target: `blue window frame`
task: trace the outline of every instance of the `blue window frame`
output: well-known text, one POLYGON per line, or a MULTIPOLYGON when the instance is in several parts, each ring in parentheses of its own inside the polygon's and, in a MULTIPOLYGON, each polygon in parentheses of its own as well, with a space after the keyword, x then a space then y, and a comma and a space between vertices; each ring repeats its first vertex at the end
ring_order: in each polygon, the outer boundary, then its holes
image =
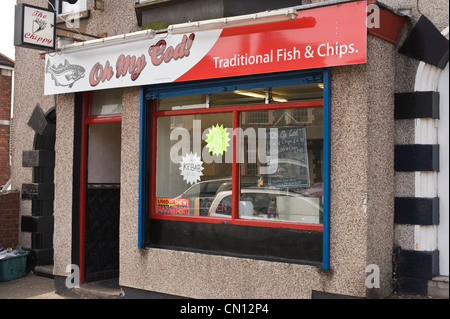
MULTIPOLYGON (((149 154, 151 125, 150 117, 151 111, 149 101, 162 98, 199 94, 207 94, 264 87, 284 86, 291 85, 323 82, 323 204, 323 225, 321 245, 321 266, 325 269, 329 269, 329 254, 330 204, 330 120, 330 69, 318 69, 316 70, 298 71, 220 79, 179 83, 164 84, 142 87, 140 94, 140 154, 139 160, 140 164, 139 181, 139 230, 138 247, 143 248, 149 246, 149 238, 152 234, 149 225, 149 204, 149 162, 151 158, 149 154)), ((167 230, 173 228, 158 223, 165 223, 158 220, 153 227, 161 227, 167 230)), ((163 243, 158 247, 171 247, 177 245, 172 243, 163 243)), ((299 263, 308 263, 308 256, 299 263)), ((278 237, 283 238, 283 233, 278 237)), ((271 231, 276 233, 276 229, 271 231)))

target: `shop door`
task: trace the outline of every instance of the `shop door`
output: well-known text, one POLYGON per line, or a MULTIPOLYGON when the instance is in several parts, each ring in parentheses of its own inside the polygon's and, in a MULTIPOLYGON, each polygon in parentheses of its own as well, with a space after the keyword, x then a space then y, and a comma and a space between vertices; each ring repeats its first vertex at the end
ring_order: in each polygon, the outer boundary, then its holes
POLYGON ((85 231, 85 278, 86 282, 113 278, 118 277, 119 265, 119 224, 120 202, 120 157, 121 123, 91 124, 88 129, 87 183, 86 196, 85 231))
POLYGON ((80 259, 80 283, 117 278, 119 274, 119 237, 120 205, 121 139, 121 126, 122 94, 121 90, 106 90, 83 93, 83 118, 80 177, 80 243, 79 247, 80 259))

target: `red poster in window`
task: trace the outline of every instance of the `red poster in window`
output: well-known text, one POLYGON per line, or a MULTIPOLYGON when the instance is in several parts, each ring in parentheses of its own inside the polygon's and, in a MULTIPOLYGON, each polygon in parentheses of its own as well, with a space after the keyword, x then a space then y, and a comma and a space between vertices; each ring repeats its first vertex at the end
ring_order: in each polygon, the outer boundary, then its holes
POLYGON ((156 202, 157 206, 157 210, 156 212, 160 214, 179 215, 189 215, 189 199, 179 198, 157 198, 156 202))
POLYGON ((176 80, 183 81, 212 78, 297 70, 365 63, 366 59, 367 33, 366 21, 367 17, 366 1, 299 11, 296 20, 224 29, 210 51, 193 67, 176 80))

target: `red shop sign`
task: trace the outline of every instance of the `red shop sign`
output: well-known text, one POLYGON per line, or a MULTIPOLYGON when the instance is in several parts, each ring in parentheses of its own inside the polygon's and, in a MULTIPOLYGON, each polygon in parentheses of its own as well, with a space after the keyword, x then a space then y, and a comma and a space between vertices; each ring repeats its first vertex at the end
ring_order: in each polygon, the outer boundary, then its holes
POLYGON ((176 80, 181 81, 265 73, 336 66, 365 63, 367 50, 366 1, 299 11, 296 20, 258 25, 224 29, 213 47, 198 64, 176 80))

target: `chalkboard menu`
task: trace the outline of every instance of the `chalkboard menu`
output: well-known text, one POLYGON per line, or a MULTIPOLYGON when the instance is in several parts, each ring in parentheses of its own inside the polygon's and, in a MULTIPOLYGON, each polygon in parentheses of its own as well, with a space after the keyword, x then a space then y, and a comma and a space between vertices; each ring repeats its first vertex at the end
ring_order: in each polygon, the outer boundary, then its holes
POLYGON ((270 187, 286 188, 308 187, 310 183, 309 173, 306 131, 305 126, 282 126, 272 130, 268 128, 266 132, 266 140, 267 154, 270 154, 268 164, 268 183, 270 187), (278 149, 276 153, 276 146, 278 149))

